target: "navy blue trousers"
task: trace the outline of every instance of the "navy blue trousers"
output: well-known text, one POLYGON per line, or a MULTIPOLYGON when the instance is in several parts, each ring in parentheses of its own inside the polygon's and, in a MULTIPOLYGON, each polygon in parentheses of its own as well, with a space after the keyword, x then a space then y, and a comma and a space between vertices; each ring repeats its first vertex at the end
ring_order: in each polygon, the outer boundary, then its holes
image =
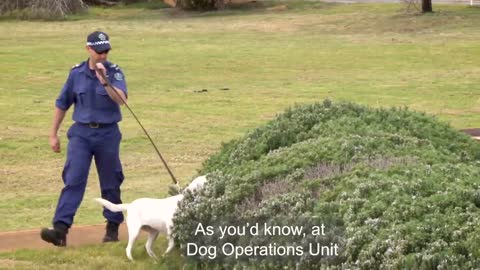
MULTIPOLYGON (((119 147, 121 139, 121 134, 117 124, 114 124, 95 129, 88 126, 76 123, 70 127, 67 133, 69 140, 67 148, 67 158, 62 175, 64 183, 64 187, 61 192, 53 220, 53 223, 61 222, 66 224, 70 227, 72 224, 77 210, 83 198, 85 191, 92 158, 94 158, 99 178, 102 198, 116 204, 121 203, 121 194, 120 187, 124 179, 122 168, 119 157, 119 147)), ((114 213, 104 208, 103 215, 110 222, 119 223, 123 222, 124 217, 122 212, 114 213)))

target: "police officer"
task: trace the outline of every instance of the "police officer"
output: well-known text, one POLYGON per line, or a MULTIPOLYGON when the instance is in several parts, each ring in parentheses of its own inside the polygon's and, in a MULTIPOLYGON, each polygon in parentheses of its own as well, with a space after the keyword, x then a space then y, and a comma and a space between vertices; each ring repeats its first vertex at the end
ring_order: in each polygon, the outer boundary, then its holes
MULTIPOLYGON (((120 187, 124 179, 121 163, 119 157, 119 146, 121 138, 121 134, 117 123, 121 120, 120 106, 127 101, 127 90, 124 75, 118 66, 107 61, 108 52, 111 48, 108 34, 96 31, 87 36, 86 50, 89 55, 89 59, 73 67, 57 99, 49 142, 53 152, 60 152, 60 144, 57 132, 67 110, 74 104, 73 118, 75 122, 66 133, 69 140, 67 148, 67 158, 62 175, 64 186, 61 192, 53 220, 53 228, 42 228, 41 233, 41 239, 57 246, 66 246, 66 234, 73 223, 75 214, 83 198, 92 159, 94 157, 100 182, 101 194, 103 198, 116 204, 121 203, 121 196, 120 187), (113 87, 109 86, 99 73, 101 72, 108 77, 113 87)), ((104 208, 103 214, 107 221, 106 230, 103 242, 118 241, 118 226, 125 219, 122 213, 114 213, 104 208)))

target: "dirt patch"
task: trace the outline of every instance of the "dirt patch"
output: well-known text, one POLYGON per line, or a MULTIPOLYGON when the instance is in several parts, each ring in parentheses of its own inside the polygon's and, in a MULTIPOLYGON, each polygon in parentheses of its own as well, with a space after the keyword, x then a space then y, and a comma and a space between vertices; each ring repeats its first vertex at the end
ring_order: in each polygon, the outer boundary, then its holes
POLYGON ((474 139, 479 140, 480 140, 480 128, 472 128, 470 129, 466 129, 460 130, 463 132, 473 137, 474 139))
POLYGON ((267 8, 268 11, 283 11, 288 10, 288 7, 285 5, 280 5, 276 6, 267 8))
MULTIPOLYGON (((4 232, 0 232, 0 252, 4 252, 13 251, 19 249, 35 249, 56 248, 56 247, 40 239, 40 228, 33 230, 16 231, 4 232)), ((105 232, 105 224, 93 225, 73 226, 70 231, 67 237, 67 246, 74 247, 87 245, 100 244, 105 232)), ((128 240, 128 235, 127 230, 124 223, 120 226, 119 235, 120 240, 128 240)), ((0 265, 9 266, 18 262, 11 262, 4 260, 0 261, 0 265)), ((145 238, 147 233, 143 233, 141 237, 145 238)))

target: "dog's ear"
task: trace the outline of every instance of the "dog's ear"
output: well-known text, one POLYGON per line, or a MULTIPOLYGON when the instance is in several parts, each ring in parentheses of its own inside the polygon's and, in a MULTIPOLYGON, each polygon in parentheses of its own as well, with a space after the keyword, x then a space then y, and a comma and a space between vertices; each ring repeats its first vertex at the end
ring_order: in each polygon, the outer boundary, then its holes
POLYGON ((174 184, 170 184, 169 187, 168 193, 170 196, 174 196, 180 194, 182 190, 181 189, 178 185, 174 184))

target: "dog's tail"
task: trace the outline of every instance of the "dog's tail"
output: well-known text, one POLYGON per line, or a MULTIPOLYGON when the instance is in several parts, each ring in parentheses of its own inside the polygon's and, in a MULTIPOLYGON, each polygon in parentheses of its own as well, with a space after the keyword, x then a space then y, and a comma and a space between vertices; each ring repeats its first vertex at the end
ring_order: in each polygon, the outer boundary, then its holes
POLYGON ((119 212, 126 211, 129 204, 114 204, 110 202, 107 200, 100 198, 95 198, 95 201, 100 204, 102 205, 109 210, 113 212, 119 212))

